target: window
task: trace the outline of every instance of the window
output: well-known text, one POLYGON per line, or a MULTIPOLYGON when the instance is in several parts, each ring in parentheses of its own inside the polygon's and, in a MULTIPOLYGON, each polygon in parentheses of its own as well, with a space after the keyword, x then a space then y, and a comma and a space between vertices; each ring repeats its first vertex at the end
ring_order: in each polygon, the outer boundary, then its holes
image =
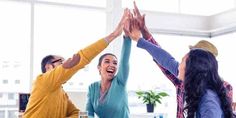
POLYGON ((17 113, 19 112, 16 110, 9 110, 8 113, 8 118, 18 118, 17 113))
MULTIPOLYGON (((162 12, 179 13, 184 14, 199 15, 208 16, 223 12, 227 10, 229 10, 235 7, 235 0, 192 0, 135 0, 138 6, 141 10, 154 11, 162 12)), ((129 8, 133 8, 133 0, 122 0, 122 6, 123 8, 127 7, 129 8)))
POLYGON ((5 111, 4 110, 0 110, 0 116, 1 118, 5 118, 5 111))
POLYGON ((181 0, 180 9, 181 9, 181 13, 187 14, 200 15, 208 16, 223 12, 231 9, 235 7, 235 0, 181 0))
MULTIPOLYGON (((138 7, 142 10, 153 11, 165 12, 178 13, 179 11, 179 4, 178 6, 179 0, 135 0, 138 7)), ((129 8, 133 8, 133 2, 134 0, 122 0, 122 6, 123 8, 127 7, 129 8)))
POLYGON ((6 60, 2 61, 2 69, 5 69, 9 68, 9 61, 4 61, 6 60))
MULTIPOLYGON (((68 7, 65 9, 64 7, 39 4, 35 6, 35 39, 34 44, 35 50, 34 61, 34 80, 38 74, 41 74, 40 65, 42 58, 50 54, 54 54, 63 56, 66 59, 71 57, 81 49, 95 41, 106 36, 106 12, 88 9, 72 8, 68 7)), ((86 66, 86 70, 82 70, 66 83, 74 82, 73 86, 68 84, 63 88, 67 88, 71 89, 80 87, 79 82, 88 83, 83 86, 86 90, 88 85, 93 81, 86 78, 95 78, 91 73, 95 73, 98 71, 94 71, 86 66), (80 78, 83 77, 84 79, 80 78)), ((95 70, 97 65, 94 65, 95 70)), ((90 63, 89 66, 94 64, 90 63)), ((80 88, 76 90, 81 90, 80 88)))
POLYGON ((101 7, 105 7, 106 5, 106 0, 37 0, 40 1, 53 2, 58 3, 62 3, 76 5, 81 5, 92 6, 101 7))
MULTIPOLYGON (((235 73, 234 68, 235 66, 236 68, 236 63, 232 63, 236 61, 236 54, 231 52, 233 51, 231 50, 235 50, 235 42, 234 42, 236 37, 236 33, 230 33, 230 34, 219 36, 212 38, 212 40, 209 40, 215 44, 218 50, 218 55, 217 57, 219 69, 219 74, 222 79, 230 83, 233 87, 234 88, 236 88, 236 81, 233 77, 232 75, 235 73)), ((235 98, 236 93, 235 89, 234 91, 233 89, 233 101, 236 101, 236 96, 235 98)))
POLYGON ((8 84, 8 80, 3 80, 2 83, 4 84, 8 84))
POLYGON ((20 84, 20 80, 15 80, 14 84, 15 83, 16 84, 20 84))
POLYGON ((30 13, 30 5, 31 4, 22 2, 6 1, 0 1, 0 12, 1 16, 0 25, 0 33, 1 31, 0 39, 2 39, 2 43, 0 43, 0 52, 1 56, 0 61, 1 66, 0 70, 1 74, 0 73, 0 78, 4 78, 6 80, 0 81, 5 84, 9 84, 2 87, 0 92, 9 92, 9 88, 14 91, 25 91, 29 89, 30 67, 30 13), (23 83, 19 86, 12 86, 12 85, 9 80, 13 80, 16 78, 22 78, 24 79, 24 83, 23 83))
POLYGON ((14 98, 15 94, 13 93, 8 93, 8 99, 10 100, 14 100, 15 96, 14 98))

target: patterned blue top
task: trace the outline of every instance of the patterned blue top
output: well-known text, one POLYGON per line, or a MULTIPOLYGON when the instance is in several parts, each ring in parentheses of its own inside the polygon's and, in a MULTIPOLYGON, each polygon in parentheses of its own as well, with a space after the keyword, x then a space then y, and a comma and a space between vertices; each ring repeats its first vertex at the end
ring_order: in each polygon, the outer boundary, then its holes
POLYGON ((209 89, 208 89, 201 99, 196 115, 196 118, 224 118, 224 114, 221 108, 221 103, 219 98, 217 94, 215 94, 217 93, 213 91, 209 89))

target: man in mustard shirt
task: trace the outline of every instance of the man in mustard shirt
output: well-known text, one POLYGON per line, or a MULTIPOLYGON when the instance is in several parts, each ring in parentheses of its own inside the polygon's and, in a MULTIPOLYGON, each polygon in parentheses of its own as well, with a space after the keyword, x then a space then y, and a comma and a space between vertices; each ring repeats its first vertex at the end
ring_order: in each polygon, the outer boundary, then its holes
POLYGON ((106 37, 101 39, 81 50, 76 54, 74 54, 72 58, 70 58, 64 62, 64 60, 62 57, 54 55, 48 55, 42 60, 41 67, 43 73, 38 76, 33 85, 30 98, 28 103, 24 115, 23 113, 23 118, 69 118, 78 118, 79 111, 71 101, 68 97, 65 91, 63 90, 62 85, 72 77, 75 73, 86 65, 96 56, 108 46, 108 44, 120 35, 121 35, 124 23, 127 20, 128 10, 126 9, 120 22, 114 31, 106 37))

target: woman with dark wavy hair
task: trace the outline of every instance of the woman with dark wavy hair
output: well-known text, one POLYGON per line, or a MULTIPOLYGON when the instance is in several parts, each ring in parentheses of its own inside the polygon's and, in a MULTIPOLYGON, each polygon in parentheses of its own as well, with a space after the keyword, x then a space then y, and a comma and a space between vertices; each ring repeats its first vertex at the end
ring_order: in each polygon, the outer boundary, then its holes
POLYGON ((207 51, 200 49, 192 49, 188 54, 183 57, 182 61, 179 67, 180 73, 180 77, 182 76, 184 78, 185 98, 186 103, 184 108, 187 118, 203 118, 201 117, 208 118, 232 118, 232 110, 231 105, 229 99, 226 95, 226 90, 220 77, 218 73, 218 63, 214 55, 211 53, 207 51))
MULTIPOLYGON (((132 30, 132 35, 129 35, 131 39, 137 42, 137 47, 144 49, 151 55, 156 63, 161 67, 162 71, 164 70, 167 77, 175 84, 177 92, 178 109, 177 113, 177 117, 180 118, 184 117, 182 112, 186 112, 185 116, 188 118, 233 118, 232 113, 233 115, 231 104, 230 95, 228 96, 225 94, 227 93, 226 88, 218 73, 218 64, 214 55, 210 52, 206 50, 198 48, 191 48, 190 52, 185 55, 182 59, 180 65, 168 52, 163 49, 158 45, 156 45, 154 40, 151 40, 142 38, 141 31, 140 27, 135 27, 132 30), (184 110, 181 108, 184 107, 184 110)), ((138 22, 136 18, 132 21, 138 22)))

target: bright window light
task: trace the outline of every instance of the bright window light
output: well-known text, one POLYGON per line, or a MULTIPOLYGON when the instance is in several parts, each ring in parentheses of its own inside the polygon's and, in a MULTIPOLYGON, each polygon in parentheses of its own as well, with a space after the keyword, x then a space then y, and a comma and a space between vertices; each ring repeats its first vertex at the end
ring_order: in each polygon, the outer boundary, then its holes
MULTIPOLYGON (((41 73, 40 64, 43 57, 50 54, 54 54, 62 56, 66 59, 71 57, 81 49, 90 44, 105 36, 106 32, 106 12, 88 9, 72 8, 68 7, 66 8, 59 6, 45 5, 39 4, 35 6, 35 38, 34 45, 35 49, 34 58, 35 59, 34 64, 34 80, 37 75, 41 73)), ((80 70, 74 77, 76 81, 71 79, 66 83, 74 82, 73 86, 68 84, 68 88, 72 89, 75 87, 80 87, 80 85, 86 87, 83 89, 87 89, 88 85, 85 85, 85 82, 89 84, 95 80, 89 78, 94 78, 99 79, 99 77, 94 77, 94 74, 90 74, 93 73, 98 74, 97 71, 96 64, 91 68, 86 67, 84 70, 80 70)), ((80 90, 79 88, 75 90, 80 90)))
MULTIPOLYGON (((136 2, 139 8, 142 10, 154 11, 163 12, 177 13, 195 15, 200 15, 207 16, 212 15, 226 11, 231 9, 235 7, 235 0, 136 0, 136 2)), ((133 0, 122 0, 122 6, 123 8, 127 7, 129 8, 133 8, 133 0)))
MULTIPOLYGON (((139 9, 143 10, 154 11, 167 12, 178 13, 178 0, 135 0, 138 7, 139 7, 139 9)), ((134 0, 122 0, 122 6, 123 8, 127 7, 129 8, 133 8, 133 2, 134 0)))
POLYGON ((106 7, 106 0, 37 0, 40 1, 52 2, 59 3, 71 4, 78 5, 93 6, 98 7, 106 7))
POLYGON ((200 15, 208 16, 223 12, 231 9, 235 7, 235 0, 181 0, 181 13, 185 14, 200 15))
MULTIPOLYGON (((236 61, 236 55, 235 53, 231 53, 233 49, 234 51, 235 49, 235 43, 236 33, 231 33, 229 34, 228 34, 212 38, 212 40, 209 40, 215 44, 218 50, 218 54, 219 54, 217 57, 219 68, 219 73, 223 80, 224 80, 230 83, 230 84, 234 87, 232 88, 236 88, 236 79, 233 79, 232 76, 235 73, 234 68, 235 66, 236 68, 236 63, 232 63, 236 61)), ((233 91, 233 100, 235 103, 236 99, 236 93, 235 89, 233 91)))
POLYGON ((0 52, 1 56, 0 61, 0 73, 1 71, 0 77, 0 81, 7 79, 8 80, 7 84, 1 86, 2 82, 0 82, 1 89, 0 92, 18 92, 27 91, 29 90, 30 70, 30 4, 26 3, 19 2, 5 1, 0 1, 0 12, 1 16, 0 25, 0 30, 1 34, 0 37, 1 41, 0 46, 0 52), (14 81, 17 77, 20 80, 25 81, 20 85, 15 85, 14 81))

